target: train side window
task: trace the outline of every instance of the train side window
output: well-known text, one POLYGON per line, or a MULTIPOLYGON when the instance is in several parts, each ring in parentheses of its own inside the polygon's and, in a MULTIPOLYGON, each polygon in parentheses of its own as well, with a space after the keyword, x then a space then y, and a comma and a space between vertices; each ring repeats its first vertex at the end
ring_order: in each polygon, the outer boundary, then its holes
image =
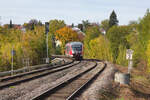
POLYGON ((67 51, 68 54, 68 45, 66 49, 67 51))
POLYGON ((66 47, 67 53, 69 53, 69 46, 66 47))
POLYGON ((70 50, 70 46, 68 46, 68 53, 70 50))

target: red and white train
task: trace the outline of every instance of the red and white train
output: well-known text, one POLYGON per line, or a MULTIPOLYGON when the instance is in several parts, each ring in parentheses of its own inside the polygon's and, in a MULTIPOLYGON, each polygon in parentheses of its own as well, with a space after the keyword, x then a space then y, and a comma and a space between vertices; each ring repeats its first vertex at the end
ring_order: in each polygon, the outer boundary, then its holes
POLYGON ((75 58, 77 60, 81 60, 83 57, 83 43, 79 42, 70 42, 66 44, 65 49, 65 55, 71 57, 75 58))

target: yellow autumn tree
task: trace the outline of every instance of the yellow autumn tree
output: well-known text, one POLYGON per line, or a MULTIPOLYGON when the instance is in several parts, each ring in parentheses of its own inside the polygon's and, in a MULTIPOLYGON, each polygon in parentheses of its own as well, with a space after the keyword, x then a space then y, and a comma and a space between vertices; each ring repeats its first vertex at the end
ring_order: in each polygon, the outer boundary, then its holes
MULTIPOLYGON (((24 35, 23 33, 22 40, 23 56, 26 58, 30 58, 30 61, 31 59, 33 64, 38 64, 41 59, 42 58, 46 55, 43 54, 45 54, 45 50, 44 49, 46 45, 45 44, 45 38, 44 27, 40 26, 36 26, 34 29, 34 31, 28 30, 24 35)), ((50 39, 49 40, 50 42, 50 39)))
MULTIPOLYGON (((88 54, 89 58, 93 58, 96 59, 94 58, 104 60, 113 61, 112 53, 110 49, 110 43, 104 36, 100 35, 99 37, 94 39, 90 41, 89 46, 90 46, 89 51, 88 49, 89 55, 88 54)), ((84 48, 87 49, 87 47, 84 48)), ((86 50, 85 52, 87 52, 86 50)), ((85 56, 87 56, 86 54, 85 56)))
POLYGON ((66 27, 62 28, 56 31, 55 36, 56 34, 56 39, 62 41, 60 42, 64 43, 72 41, 78 41, 79 39, 78 40, 78 35, 76 31, 74 31, 70 28, 69 27, 66 27))
POLYGON ((12 54, 11 56, 12 47, 15 52, 14 55, 13 59, 14 57, 14 63, 13 61, 14 67, 14 69, 16 69, 22 66, 21 63, 22 52, 21 47, 21 43, 17 42, 13 42, 15 43, 5 43, 1 44, 0 53, 1 53, 0 58, 1 58, 0 65, 0 70, 10 70, 11 67, 10 66, 12 62, 11 63, 12 54), (1 67, 4 66, 6 67, 1 67))
POLYGON ((148 42, 147 51, 146 49, 147 60, 148 68, 148 72, 150 72, 150 39, 148 42))
MULTIPOLYGON (((44 57, 45 59, 46 55, 46 35, 44 30, 44 26, 36 26, 35 25, 34 30, 30 30, 22 31, 18 29, 12 28, 13 29, 1 28, 0 26, 0 71, 6 71, 11 69, 11 60, 12 56, 11 54, 12 48, 14 49, 15 53, 13 59, 14 69, 18 69, 19 68, 24 67, 24 59, 25 59, 29 58, 30 62, 30 65, 33 65, 42 63, 44 57)), ((49 58, 52 53, 52 47, 51 34, 49 34, 48 41, 49 47, 49 58)))
POLYGON ((62 54, 64 51, 64 45, 68 42, 75 41, 79 41, 78 34, 77 32, 68 27, 64 27, 56 31, 55 35, 57 40, 61 41, 62 45, 62 54))

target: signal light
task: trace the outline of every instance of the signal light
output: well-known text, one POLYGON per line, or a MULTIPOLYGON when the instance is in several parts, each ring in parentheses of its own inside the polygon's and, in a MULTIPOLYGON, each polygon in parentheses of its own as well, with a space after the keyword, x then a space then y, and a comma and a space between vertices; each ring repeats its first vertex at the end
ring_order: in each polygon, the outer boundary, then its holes
POLYGON ((49 22, 45 22, 45 33, 48 34, 49 30, 49 22))

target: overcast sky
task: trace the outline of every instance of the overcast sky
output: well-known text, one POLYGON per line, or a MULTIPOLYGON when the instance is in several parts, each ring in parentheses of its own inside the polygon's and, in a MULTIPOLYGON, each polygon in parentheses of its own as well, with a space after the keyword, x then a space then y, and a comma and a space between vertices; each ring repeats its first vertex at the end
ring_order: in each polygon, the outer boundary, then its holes
POLYGON ((18 24, 24 24, 22 23, 27 22, 31 19, 34 19, 41 20, 43 23, 52 19, 57 19, 66 20, 64 21, 68 24, 74 23, 77 24, 77 23, 81 23, 82 20, 88 20, 91 22, 100 22, 105 19, 108 19, 113 9, 116 12, 119 22, 120 25, 128 24, 129 21, 134 20, 139 20, 137 19, 143 17, 147 9, 150 8, 150 0, 0 0, 0 15, 1 17, 0 22, 3 24, 9 23, 10 19, 12 19, 13 23, 18 24))

